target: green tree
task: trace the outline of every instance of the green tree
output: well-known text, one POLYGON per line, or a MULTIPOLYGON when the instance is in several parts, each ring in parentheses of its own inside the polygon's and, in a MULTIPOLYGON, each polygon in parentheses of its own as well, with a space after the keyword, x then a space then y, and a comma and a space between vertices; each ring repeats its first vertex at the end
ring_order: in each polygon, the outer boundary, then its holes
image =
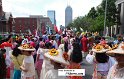
MULTIPOLYGON (((105 8, 106 0, 103 0, 101 4, 95 9, 95 7, 92 7, 88 14, 84 16, 78 17, 71 23, 67 26, 70 27, 75 28, 78 30, 76 31, 81 31, 80 28, 82 28, 85 32, 87 30, 92 32, 99 31, 97 32, 102 32, 104 29, 104 22, 105 8)), ((107 14, 106 25, 109 27, 115 25, 116 17, 115 16, 116 10, 115 1, 117 0, 108 0, 108 5, 106 6, 108 6, 107 10, 107 14)))
POLYGON ((94 19, 95 18, 99 15, 97 15, 97 10, 96 12, 95 7, 92 7, 87 16, 90 18, 94 19))
MULTIPOLYGON (((106 25, 109 27, 115 25, 116 17, 115 18, 116 14, 115 16, 116 11, 116 7, 115 4, 116 0, 107 0, 107 13, 106 17, 107 15, 106 19, 107 17, 106 22, 107 20, 106 25)), ((105 10, 106 0, 103 0, 101 4, 101 6, 105 13, 105 10)))

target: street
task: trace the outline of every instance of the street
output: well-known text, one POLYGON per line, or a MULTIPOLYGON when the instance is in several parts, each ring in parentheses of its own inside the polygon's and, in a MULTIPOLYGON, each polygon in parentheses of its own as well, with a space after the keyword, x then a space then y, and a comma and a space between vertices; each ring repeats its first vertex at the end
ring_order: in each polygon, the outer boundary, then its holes
MULTIPOLYGON (((85 70, 86 74, 83 78, 84 79, 92 79, 93 67, 93 65, 88 63, 87 62, 85 59, 86 58, 83 59, 82 68, 86 70, 86 72, 85 70)), ((36 74, 36 79, 38 79, 37 76, 36 74)))
POLYGON ((92 64, 86 63, 88 62, 84 59, 86 58, 83 59, 82 68, 85 69, 86 74, 85 77, 82 78, 87 79, 92 79, 92 77, 93 69, 94 69, 92 64))

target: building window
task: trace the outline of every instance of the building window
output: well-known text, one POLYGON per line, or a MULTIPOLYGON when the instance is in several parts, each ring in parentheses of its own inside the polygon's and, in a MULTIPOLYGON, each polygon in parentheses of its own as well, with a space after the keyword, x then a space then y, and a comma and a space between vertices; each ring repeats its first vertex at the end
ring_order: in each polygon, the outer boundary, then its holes
POLYGON ((25 21, 25 26, 27 23, 27 21, 25 21))
POLYGON ((19 20, 19 24, 21 24, 21 20, 19 20))

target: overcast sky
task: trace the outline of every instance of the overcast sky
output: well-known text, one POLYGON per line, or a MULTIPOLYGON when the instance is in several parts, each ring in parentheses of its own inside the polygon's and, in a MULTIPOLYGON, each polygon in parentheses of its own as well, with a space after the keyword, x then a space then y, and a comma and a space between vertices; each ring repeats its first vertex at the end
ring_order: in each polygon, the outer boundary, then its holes
POLYGON ((102 1, 103 0, 2 0, 3 2, 3 10, 6 12, 11 12, 14 17, 22 17, 32 15, 42 15, 47 16, 47 10, 55 10, 56 12, 56 16, 57 26, 64 25, 65 25, 65 16, 64 18, 65 14, 65 9, 67 6, 68 3, 72 8, 73 10, 73 19, 79 16, 83 16, 87 14, 91 8, 91 7, 95 7, 99 5, 102 1))

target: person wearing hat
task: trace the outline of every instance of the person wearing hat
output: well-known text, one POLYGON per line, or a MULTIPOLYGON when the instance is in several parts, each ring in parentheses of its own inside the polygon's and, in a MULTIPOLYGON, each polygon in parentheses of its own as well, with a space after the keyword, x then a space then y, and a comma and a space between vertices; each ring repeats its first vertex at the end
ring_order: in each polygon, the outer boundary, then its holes
POLYGON ((48 71, 54 68, 52 64, 50 63, 50 59, 44 56, 45 52, 46 53, 51 49, 52 45, 50 42, 46 42, 45 44, 45 48, 41 50, 43 51, 39 53, 43 53, 42 54, 44 57, 41 71, 40 75, 40 79, 45 79, 45 75, 47 72, 48 71))
POLYGON ((33 50, 34 52, 35 50, 36 49, 31 46, 29 45, 31 44, 24 44, 19 47, 17 48, 20 49, 23 55, 25 55, 25 57, 21 66, 20 67, 21 71, 22 69, 21 75, 21 79, 35 79, 35 71, 34 60, 32 54, 33 50))
POLYGON ((119 44, 118 48, 117 48, 113 50, 108 51, 107 54, 114 57, 116 59, 117 63, 118 64, 113 65, 109 71, 108 76, 107 74, 107 79, 124 79, 124 43, 120 43, 122 44, 119 44))
POLYGON ((63 76, 58 76, 58 69, 64 69, 64 67, 63 66, 66 66, 69 65, 69 62, 65 60, 64 60, 64 58, 63 58, 63 53, 61 49, 56 50, 56 49, 51 49, 51 50, 49 50, 49 52, 45 53, 45 57, 49 58, 51 63, 54 67, 54 68, 50 70, 45 74, 45 78, 44 79, 66 79, 66 77, 63 76), (62 65, 64 65, 62 66, 62 65))
MULTIPOLYGON (((94 65, 94 68, 93 75, 92 79, 106 79, 107 75, 109 70, 115 63, 114 59, 113 59, 110 57, 106 55, 107 50, 108 52, 109 47, 107 44, 104 48, 104 46, 100 44, 98 44, 94 46, 93 45, 92 52, 89 53, 92 54, 93 54, 94 51, 94 55, 91 56, 95 57, 91 59, 93 60, 90 60, 90 62, 88 60, 86 61, 90 63, 94 65)), ((86 58, 88 59, 87 56, 86 58)))

